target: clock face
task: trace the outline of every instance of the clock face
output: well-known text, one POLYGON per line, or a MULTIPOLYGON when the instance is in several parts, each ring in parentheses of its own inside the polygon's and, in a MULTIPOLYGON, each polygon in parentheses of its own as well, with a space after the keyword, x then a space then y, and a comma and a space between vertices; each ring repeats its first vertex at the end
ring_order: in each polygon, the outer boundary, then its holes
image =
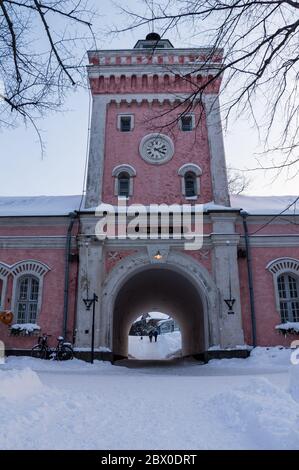
POLYGON ((174 151, 174 147, 171 139, 167 136, 160 134, 151 134, 144 137, 141 142, 139 150, 142 158, 148 162, 154 164, 162 164, 166 162, 172 158, 174 151))

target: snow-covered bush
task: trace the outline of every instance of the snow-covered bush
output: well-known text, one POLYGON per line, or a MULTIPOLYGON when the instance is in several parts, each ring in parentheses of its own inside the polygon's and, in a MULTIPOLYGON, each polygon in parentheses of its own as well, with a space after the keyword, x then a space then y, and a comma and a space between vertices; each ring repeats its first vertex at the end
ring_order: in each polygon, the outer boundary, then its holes
POLYGON ((277 325, 276 325, 275 329, 285 336, 286 336, 289 334, 294 334, 299 335, 299 322, 287 322, 277 325))
POLYGON ((40 331, 41 327, 36 324, 30 323, 25 323, 23 324, 14 324, 10 326, 11 335, 18 336, 22 336, 33 335, 40 331))

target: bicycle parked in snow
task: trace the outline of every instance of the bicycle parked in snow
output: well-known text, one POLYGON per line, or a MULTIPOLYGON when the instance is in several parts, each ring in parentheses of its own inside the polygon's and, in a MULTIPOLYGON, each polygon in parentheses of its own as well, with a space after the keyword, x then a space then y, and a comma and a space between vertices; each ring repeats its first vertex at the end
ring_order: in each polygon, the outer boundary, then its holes
POLYGON ((68 360, 73 359, 74 355, 73 350, 71 343, 65 342, 63 337, 59 336, 57 339, 57 344, 56 348, 53 348, 48 345, 48 339, 51 335, 44 334, 38 338, 38 344, 33 347, 31 351, 31 356, 35 358, 43 359, 62 360, 68 360))

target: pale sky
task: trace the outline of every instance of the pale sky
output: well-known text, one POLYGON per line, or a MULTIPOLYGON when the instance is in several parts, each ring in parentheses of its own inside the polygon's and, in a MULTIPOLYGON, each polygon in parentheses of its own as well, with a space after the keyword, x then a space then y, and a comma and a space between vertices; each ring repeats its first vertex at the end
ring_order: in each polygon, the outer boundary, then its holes
MULTIPOLYGON (((20 124, 17 129, 0 131, 0 140, 1 178, 0 195, 5 196, 60 195, 81 194, 83 185, 83 179, 87 140, 89 96, 87 92, 81 90, 71 93, 61 113, 55 113, 38 122, 38 126, 43 130, 43 136, 46 148, 43 160, 35 132, 31 127, 25 128, 20 124)), ((256 167, 255 154, 264 150, 258 141, 257 132, 251 128, 249 123, 244 119, 231 120, 229 128, 224 137, 227 163, 233 167, 242 169, 256 167)), ((252 180, 248 194, 263 195, 298 195, 298 181, 288 178, 285 173, 273 181, 274 172, 268 172, 260 171, 249 174, 252 180)), ((142 29, 112 37, 99 33, 97 46, 103 49, 132 48, 137 40, 144 38, 148 30, 146 26, 142 29)), ((102 30, 107 30, 111 24, 121 24, 126 20, 118 14, 111 0, 100 0, 101 10, 107 13, 98 18, 96 28, 102 30)), ((201 46, 185 36, 184 39, 171 32, 168 37, 176 47, 201 46)), ((128 0, 131 8, 138 4, 138 0, 128 0)))

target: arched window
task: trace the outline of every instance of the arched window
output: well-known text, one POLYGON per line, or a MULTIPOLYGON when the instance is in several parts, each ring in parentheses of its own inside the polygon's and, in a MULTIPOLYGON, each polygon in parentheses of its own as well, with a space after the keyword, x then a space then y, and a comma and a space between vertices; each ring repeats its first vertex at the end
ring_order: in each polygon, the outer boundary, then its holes
POLYGON ((17 294, 17 323, 36 323, 38 307, 39 293, 39 279, 31 275, 24 275, 18 279, 17 294))
POLYGON ((299 284, 297 276, 289 273, 285 273, 277 276, 277 284, 279 299, 279 303, 281 318, 282 323, 288 322, 299 322, 299 284))
POLYGON ((200 176, 203 174, 201 169, 197 164, 189 163, 184 165, 178 170, 178 174, 181 178, 181 187, 183 196, 187 198, 192 198, 196 199, 200 194, 200 176))
POLYGON ((121 172, 118 176, 118 196, 127 197, 129 197, 130 193, 130 176, 129 174, 125 172, 121 172))
POLYGON ((114 168, 111 175, 115 178, 114 193, 115 196, 125 197, 129 197, 133 195, 133 179, 136 175, 135 169, 130 165, 126 164, 122 164, 114 168))
POLYGON ((15 314, 15 322, 20 323, 36 323, 38 317, 40 313, 42 305, 42 296, 44 277, 50 268, 45 264, 39 261, 29 259, 20 261, 10 267, 10 271, 13 277, 12 307, 15 314))
POLYGON ((196 181, 196 175, 192 172, 187 172, 184 177, 185 189, 185 196, 188 197, 192 197, 197 196, 196 181))

